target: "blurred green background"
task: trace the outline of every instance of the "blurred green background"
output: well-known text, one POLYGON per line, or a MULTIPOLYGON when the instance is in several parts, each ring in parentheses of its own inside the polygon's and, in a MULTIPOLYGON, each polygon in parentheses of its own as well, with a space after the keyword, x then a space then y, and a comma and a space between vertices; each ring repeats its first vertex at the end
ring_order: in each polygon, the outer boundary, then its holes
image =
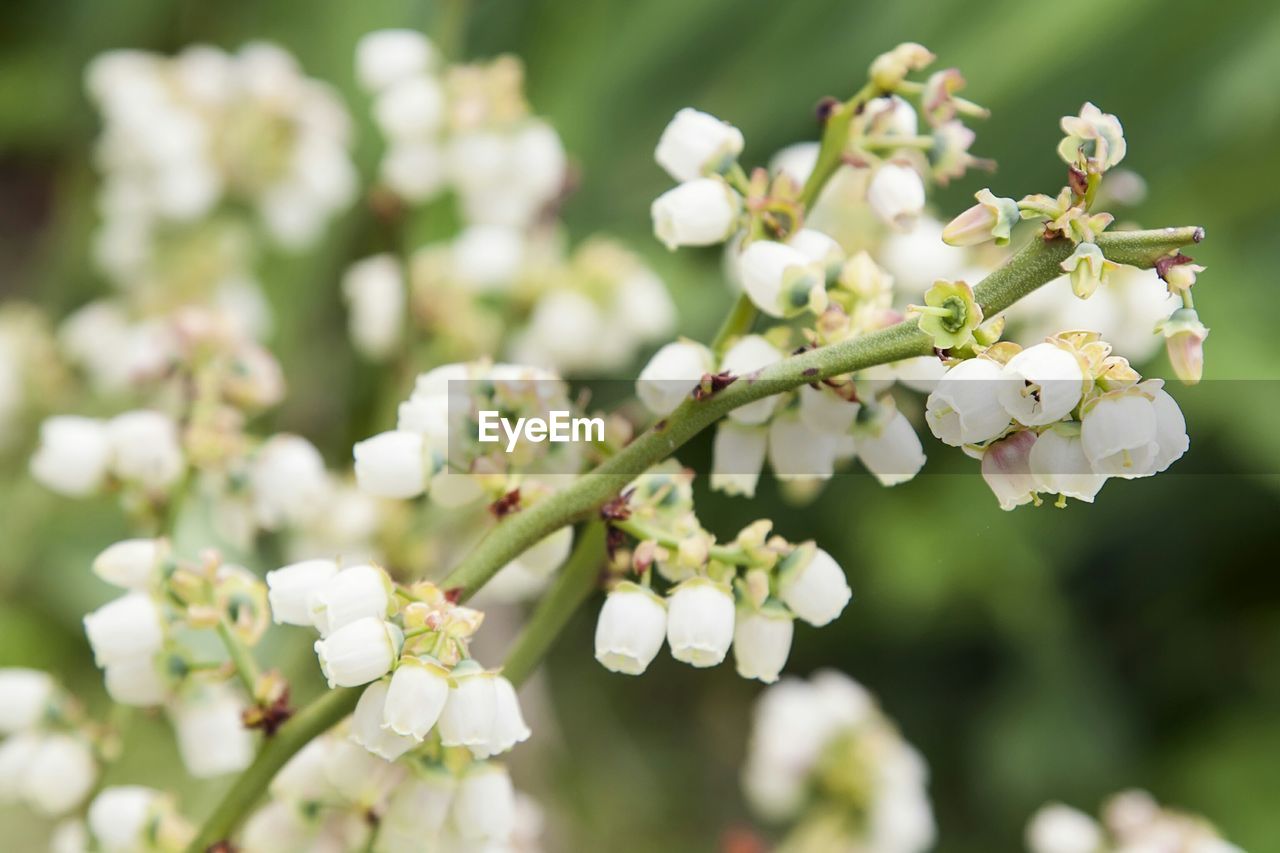
MULTIPOLYGON (((1195 255, 1207 267, 1196 304, 1210 327, 1205 385, 1173 391, 1187 410, 1193 450, 1174 471, 1151 481, 1110 483, 1094 505, 1000 513, 969 461, 930 442, 927 475, 888 492, 863 475, 838 476, 813 508, 789 508, 768 481, 754 503, 703 495, 704 523, 727 535, 755 517, 772 517, 785 535, 818 539, 847 567, 856 599, 841 621, 821 631, 799 628, 790 671, 836 666, 867 684, 930 762, 943 851, 1017 851, 1026 817, 1048 798, 1092 809, 1112 790, 1142 785, 1166 802, 1206 814, 1248 851, 1280 851, 1280 574, 1276 573, 1280 402, 1274 342, 1280 127, 1280 7, 1271 2, 1162 0, 848 2, 475 0, 453 54, 476 58, 510 50, 526 59, 530 102, 557 126, 582 178, 564 213, 575 238, 603 229, 625 238, 661 271, 682 306, 683 332, 705 336, 728 302, 716 253, 667 255, 649 234, 648 204, 669 182, 651 160, 657 135, 676 108, 692 104, 738 124, 748 140, 744 163, 759 163, 783 144, 815 137, 814 102, 858 88, 870 58, 902 40, 922 41, 968 77, 970 96, 992 109, 974 150, 1001 163, 991 185, 1002 196, 1050 190, 1061 184, 1057 120, 1089 98, 1125 122, 1129 166, 1149 180, 1149 199, 1135 214, 1145 225, 1203 224, 1210 238, 1195 255)), ((352 83, 352 48, 362 32, 389 25, 436 29, 450 11, 430 2, 167 2, 50 0, 7 3, 0 46, 0 294, 41 304, 58 316, 107 289, 87 261, 94 177, 89 153, 97 122, 80 89, 83 64, 104 48, 134 47, 167 52, 201 40, 232 48, 250 39, 274 39, 296 54, 307 72, 339 85, 361 124, 364 167, 373 158, 366 103, 352 83)), ((553 850, 713 850, 724 829, 749 821, 736 781, 757 684, 738 680, 729 667, 699 672, 662 659, 641 680, 610 675, 590 659, 594 607, 577 618, 552 655, 534 701, 549 703, 539 740, 514 757, 515 777, 548 807, 553 850)), ((47 666, 96 704, 103 696, 78 620, 107 593, 85 570, 93 554, 126 531, 111 501, 72 504, 43 492, 24 476, 29 440, 5 452, 0 510, 0 664, 47 666)), ((345 348, 338 282, 345 259, 358 256, 367 237, 356 211, 317 252, 265 260, 290 398, 262 426, 303 432, 340 466, 370 415, 350 410, 370 377, 345 348)), ((200 818, 226 782, 184 783, 166 725, 138 718, 113 779, 180 786, 186 812, 200 818)), ((289 633, 264 652, 295 673, 304 695, 319 681, 300 635, 289 633)), ((19 812, 0 809, 6 849, 27 850, 45 830, 19 812)), ((937 198, 944 215, 959 211, 987 178, 973 174, 937 198)), ((699 441, 680 458, 705 469, 709 442, 699 441)))

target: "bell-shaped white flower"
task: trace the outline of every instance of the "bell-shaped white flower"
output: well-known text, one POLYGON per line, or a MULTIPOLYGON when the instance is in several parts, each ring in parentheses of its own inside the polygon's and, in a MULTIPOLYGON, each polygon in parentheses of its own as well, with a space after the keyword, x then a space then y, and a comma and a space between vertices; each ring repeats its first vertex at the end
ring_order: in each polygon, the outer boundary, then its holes
POLYGON ((494 690, 494 715, 493 724, 486 742, 481 745, 470 747, 475 757, 482 759, 508 751, 517 744, 527 740, 531 735, 531 731, 524 720, 514 686, 508 679, 498 674, 493 678, 494 690))
POLYGON ((118 415, 106 424, 111 447, 113 473, 122 480, 154 489, 163 489, 173 484, 181 475, 185 465, 184 457, 179 441, 177 425, 169 416, 156 411, 140 410, 118 415))
POLYGON ((1094 819, 1079 810, 1060 804, 1050 804, 1037 811, 1027 827, 1025 840, 1029 853, 1095 853, 1104 848, 1104 837, 1102 829, 1094 819))
POLYGON ((313 589, 308 598, 308 607, 312 622, 323 638, 353 622, 366 617, 375 617, 380 620, 385 617, 392 602, 392 583, 383 570, 371 565, 357 565, 340 570, 327 581, 313 589))
POLYGON ((831 555, 822 549, 809 546, 799 546, 778 567, 780 598, 798 618, 816 627, 826 625, 840 615, 852 596, 843 571, 831 555))
MULTIPOLYGON (((405 779, 406 766, 388 760, 371 752, 353 740, 335 739, 325 751, 322 772, 326 790, 324 796, 331 799, 335 793, 351 808, 357 811, 364 809, 381 809, 390 793, 405 779)), ((339 849, 348 849, 345 843, 339 849)), ((412 739, 404 739, 412 745, 412 739)))
POLYGON ((1084 450, 1080 435, 1049 429, 1040 434, 1029 454, 1029 464, 1036 491, 1051 494, 1057 494, 1091 503, 1106 481, 1105 475, 1095 473, 1084 450))
POLYGON ((1159 450, 1157 417, 1155 408, 1150 400, 1140 392, 1132 391, 1098 398, 1086 410, 1083 415, 1081 435, 1084 450, 1095 472, 1109 476, 1128 478, 1144 476, 1152 470, 1159 450))
POLYGON ((106 664, 104 668, 104 680, 106 691, 114 702, 124 705, 146 707, 158 705, 165 701, 168 691, 160 666, 153 655, 149 654, 106 664))
POLYGON ((90 745, 80 736, 62 733, 40 735, 21 775, 18 792, 23 802, 37 812, 49 817, 55 817, 66 813, 78 805, 90 791, 97 776, 97 768, 90 745))
POLYGON ((911 390, 926 394, 932 393, 947 371, 945 364, 935 356, 921 356, 900 361, 892 364, 892 371, 897 381, 911 390))
POLYGON ((33 669, 12 667, 0 669, 0 735, 11 734, 35 727, 45 716, 57 694, 57 685, 48 673, 33 669))
POLYGON ((420 742, 438 721, 449 696, 449 671, 433 658, 406 657, 400 661, 391 679, 380 721, 381 726, 399 735, 408 736, 420 742))
POLYGON ((925 202, 925 189, 919 173, 910 166, 890 162, 878 167, 867 186, 866 201, 877 217, 887 224, 901 231, 909 230, 922 212, 925 202))
POLYGON ((360 686, 381 677, 391 669, 403 645, 403 634, 397 626, 374 616, 368 616, 343 625, 325 638, 316 642, 314 648, 330 688, 360 686))
POLYGON ((749 244, 737 260, 737 270, 744 290, 755 306, 767 315, 778 318, 794 316, 807 309, 819 312, 826 308, 825 267, 793 246, 769 240, 756 240, 749 244))
POLYGON ((730 495, 754 496, 768 447, 768 431, 765 427, 742 425, 726 418, 717 425, 713 446, 713 459, 710 480, 711 489, 730 495))
POLYGON ((380 679, 367 685, 362 692, 352 716, 350 739, 370 752, 388 761, 393 761, 417 745, 421 739, 393 731, 384 725, 389 695, 389 687, 386 679, 380 679))
POLYGON ((162 558, 167 554, 167 546, 163 540, 153 539, 129 539, 113 544, 101 552, 95 559, 92 565, 93 573, 106 582, 122 588, 143 590, 147 588, 155 578, 162 558))
POLYGON ((265 580, 268 587, 268 599, 275 624, 287 624, 303 626, 313 626, 313 619, 310 609, 310 597, 338 573, 338 566, 333 560, 315 559, 295 563, 266 573, 265 580))
POLYGON ((1030 467, 1030 454, 1037 439, 1036 433, 1029 431, 1018 431, 990 445, 984 451, 981 461, 981 472, 984 480, 998 499, 1000 508, 1007 511, 1036 499, 1037 484, 1030 467))
POLYGON ((370 32, 361 37, 356 46, 356 75, 362 87, 369 92, 378 92, 399 81, 425 73, 436 63, 437 55, 434 45, 420 32, 410 29, 386 29, 370 32))
POLYGON ((647 588, 631 582, 621 582, 610 591, 599 614, 595 635, 595 657, 607 670, 630 675, 642 674, 656 656, 666 635, 666 604, 662 598, 647 588))
POLYGON ((94 653, 95 659, 99 666, 128 661, 150 655, 159 650, 164 640, 163 615, 147 593, 131 592, 106 604, 85 616, 83 620, 87 636, 94 653))
POLYGON ((322 510, 331 492, 328 472, 319 451, 307 440, 295 435, 280 434, 271 437, 255 454, 250 468, 250 484, 253 492, 255 513, 262 527, 273 530, 288 525, 302 524, 314 519, 322 510))
POLYGON ((425 75, 416 75, 396 82, 377 95, 373 105, 373 118, 383 135, 391 142, 411 141, 428 138, 436 134, 446 116, 446 96, 443 86, 435 78, 425 75))
POLYGON ((526 255, 525 238, 518 229, 506 226, 477 224, 466 227, 455 239, 451 246, 453 271, 461 283, 478 292, 494 292, 503 290, 510 286, 518 276, 526 255))
POLYGON ((1076 356, 1062 348, 1050 343, 1041 343, 1019 352, 1004 367, 1003 376, 1007 381, 999 383, 999 396, 1001 403, 1012 418, 1027 426, 1042 426, 1061 420, 1073 410, 1081 399, 1084 373, 1076 356))
POLYGON ((909 421, 901 412, 894 410, 885 416, 877 419, 872 423, 856 428, 855 437, 855 452, 858 458, 883 486, 893 486, 913 479, 927 461, 919 437, 909 421))
POLYGON ((455 666, 451 676, 452 684, 447 701, 437 723, 441 741, 446 746, 482 747, 489 741, 497 711, 497 696, 494 673, 485 670, 473 661, 464 661, 455 666))
POLYGON ((669 249, 674 250, 682 246, 707 246, 724 242, 736 231, 741 210, 741 199, 725 182, 717 178, 699 178, 682 183, 659 196, 650 206, 655 236, 669 249))
POLYGON ((945 444, 956 446, 985 442, 999 435, 1010 425, 1010 415, 1000 401, 1000 388, 1006 380, 1000 364, 981 357, 963 361, 948 370, 928 397, 926 408, 926 421, 934 435, 945 444))
POLYGON ((106 787, 92 800, 87 813, 87 822, 90 833, 101 849, 110 853, 126 853, 145 848, 144 834, 153 818, 157 816, 163 807, 163 794, 151 788, 133 785, 106 787))
POLYGON ((459 781, 452 807, 452 822, 454 830, 461 838, 476 841, 504 842, 510 838, 515 825, 515 791, 505 766, 487 762, 479 762, 468 766, 459 781))
POLYGON ((696 667, 711 667, 723 661, 733 640, 735 615, 734 596, 727 586, 704 577, 694 577, 682 583, 673 590, 668 598, 667 639, 672 655, 676 659, 696 667))
POLYGON ((406 298, 404 277, 398 260, 391 254, 385 253, 363 259, 353 264, 343 276, 342 289, 349 313, 348 327, 353 344, 367 358, 378 360, 388 357, 400 343, 403 336, 406 298))
POLYGON ((108 472, 111 456, 111 448, 105 423, 95 419, 72 416, 58 416, 46 419, 40 426, 40 443, 30 462, 30 470, 33 477, 50 490, 71 497, 82 497, 98 491, 102 486, 108 472))
MULTIPOLYGON (((736 377, 748 376, 781 360, 784 355, 766 339, 759 335, 746 335, 734 343, 725 353, 719 369, 736 377)), ((741 424, 761 424, 767 421, 772 414, 778 402, 776 395, 754 401, 731 411, 727 417, 741 424)))
POLYGON ((379 825, 375 850, 379 853, 399 853, 406 850, 418 849, 435 841, 446 827, 458 785, 453 774, 442 768, 431 767, 416 773, 393 791, 379 825))
MULTIPOLYGON (((445 156, 436 143, 425 141, 392 143, 386 150, 379 165, 379 178, 387 187, 410 203, 420 203, 430 200, 444 189, 447 178, 445 156)), ((379 350, 390 334, 389 314, 370 310, 367 317, 378 317, 378 322, 359 320, 353 315, 350 328, 353 341, 379 341, 379 350), (375 327, 378 335, 372 334, 375 327), (361 331, 357 332, 357 322, 361 331)), ((381 309, 389 309, 392 305, 389 299, 378 302, 381 309)), ((352 312, 361 311, 353 303, 352 312)))
POLYGON ((428 466, 425 438, 421 433, 398 430, 381 433, 354 445, 355 474, 359 488, 366 493, 380 497, 407 499, 419 496, 426 490, 429 476, 433 473, 428 466))
POLYGON ((769 424, 768 441, 768 457, 775 476, 784 481, 826 480, 832 476, 837 453, 837 437, 829 433, 815 431, 796 415, 785 414, 777 417, 769 424))
POLYGON ((184 697, 173 705, 171 712, 183 765, 194 778, 208 778, 241 771, 253 760, 255 749, 253 734, 243 724, 244 703, 233 689, 225 684, 206 686, 184 697))
POLYGON ((657 163, 677 181, 690 181, 710 172, 719 171, 733 162, 741 152, 744 144, 743 136, 737 128, 707 113, 686 107, 678 111, 661 135, 654 154, 657 163))
POLYGON ((291 850, 298 851, 315 849, 320 830, 296 803, 272 800, 251 814, 246 821, 240 835, 238 849, 246 853, 273 853, 280 850, 291 850))
POLYGON ((737 672, 741 677, 771 683, 776 681, 789 656, 794 630, 793 615, 781 606, 767 604, 759 610, 739 610, 735 620, 733 647, 737 672))
POLYGON ((663 346, 653 356, 641 371, 636 383, 636 393, 640 400, 653 413, 660 416, 668 415, 688 396, 704 375, 714 370, 714 357, 707 347, 693 341, 681 340, 663 346))
POLYGON ((1156 388, 1153 394, 1152 405, 1156 415, 1158 449, 1152 464, 1150 474, 1162 473, 1174 462, 1181 458, 1189 448, 1189 438, 1187 434, 1186 422, 1180 408, 1174 398, 1161 388, 1156 388))
POLYGON ((846 434, 851 429, 859 411, 859 405, 840 396, 829 389, 817 388, 806 385, 799 388, 799 417, 811 430, 837 436, 846 434))

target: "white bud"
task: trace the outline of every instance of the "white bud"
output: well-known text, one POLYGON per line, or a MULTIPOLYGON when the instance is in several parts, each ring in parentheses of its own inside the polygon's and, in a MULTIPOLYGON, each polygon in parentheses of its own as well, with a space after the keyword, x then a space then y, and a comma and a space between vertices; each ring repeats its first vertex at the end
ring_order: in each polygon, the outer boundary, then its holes
POLYGON ((455 239, 452 245, 453 270, 459 281, 477 291, 487 292, 506 289, 517 277, 524 262, 525 250, 523 235, 514 228, 497 225, 472 225, 463 230, 455 239))
POLYGON ((499 764, 481 762, 469 766, 459 781, 453 804, 452 821, 457 834, 465 839, 505 842, 511 836, 515 822, 515 795, 513 786, 506 768, 499 764))
POLYGON ((411 142, 400 142, 390 145, 384 153, 379 168, 379 177, 391 190, 411 203, 421 203, 434 197, 444 188, 446 177, 444 155, 435 143, 415 141, 411 142))
POLYGON ((255 455, 250 472, 250 481, 253 492, 255 511, 261 526, 273 530, 288 525, 302 524, 315 518, 322 509, 330 493, 329 476, 320 453, 309 441, 294 435, 279 434, 268 439, 255 455))
POLYGON ((793 566, 785 566, 780 570, 779 597, 798 618, 816 627, 826 625, 840 615, 852 596, 843 571, 837 562, 824 549, 816 548, 808 560, 793 566))
POLYGON ((266 573, 265 580, 268 587, 268 598, 275 624, 313 626, 310 608, 310 596, 338 573, 337 564, 332 560, 316 559, 292 564, 266 573))
POLYGON ((10 734, 35 727, 42 720, 56 696, 56 684, 49 674, 37 669, 16 668, 0 668, 0 734, 10 734))
POLYGON ((162 796, 159 791, 141 786, 127 785, 104 788, 92 801, 87 812, 87 823, 91 834, 103 851, 110 853, 126 853, 147 847, 143 836, 151 819, 157 815, 162 805, 162 796))
POLYGON ((488 741, 493 728, 497 699, 493 673, 484 670, 476 664, 464 661, 454 668, 452 675, 453 686, 437 724, 442 743, 446 746, 483 747, 488 741))
POLYGON ((1095 853, 1103 848, 1103 835, 1101 827, 1091 817, 1076 809, 1060 804, 1052 804, 1041 808, 1033 817, 1026 830, 1026 843, 1030 853, 1095 853))
POLYGON ((389 688, 387 681, 383 679, 369 684, 362 692, 352 716, 350 739, 387 762, 394 761, 419 743, 420 739, 392 731, 384 725, 389 688))
MULTIPOLYGON (((332 798, 334 791, 348 807, 357 811, 364 809, 381 809, 387 797, 405 778, 405 767, 375 755, 353 740, 334 740, 325 752, 322 773, 329 789, 325 799, 332 798)), ((335 849, 348 851, 351 845, 344 843, 335 849)))
POLYGON ((324 639, 317 641, 314 648, 330 688, 359 686, 379 678, 390 670, 398 657, 403 643, 403 635, 398 627, 379 618, 370 616, 346 624, 324 639))
POLYGON ((769 424, 768 443, 768 457, 775 476, 780 480, 826 480, 832 476, 838 448, 837 437, 829 433, 815 431, 797 416, 788 414, 777 417, 769 424))
POLYGON ((653 271, 646 268, 639 268, 632 272, 619 284, 610 313, 612 321, 627 328, 642 341, 654 341, 662 339, 669 335, 676 325, 676 309, 666 285, 653 271))
POLYGON ((0 804, 18 801, 22 794, 22 780, 38 751, 42 738, 41 733, 37 730, 20 732, 0 741, 0 804))
POLYGON ((343 569, 322 584, 314 587, 308 598, 307 606, 311 617, 310 621, 324 637, 358 620, 374 617, 380 620, 386 616, 392 601, 392 583, 384 571, 372 565, 357 565, 343 569))
POLYGON ((239 849, 246 853, 275 853, 282 850, 299 851, 316 849, 317 829, 303 811, 304 807, 296 803, 273 800, 257 810, 246 820, 239 842, 239 849))
POLYGON ((722 243, 736 231, 741 207, 741 199, 727 184, 716 178, 701 178, 685 182, 662 194, 650 205, 655 236, 671 251, 681 246, 706 246, 722 243))
POLYGON ((69 734, 54 733, 41 736, 20 781, 20 796, 28 806, 45 816, 54 817, 64 814, 79 804, 89 792, 97 776, 97 769, 90 745, 82 738, 69 734))
POLYGON ((457 782, 450 772, 442 768, 431 768, 415 774, 394 790, 379 825, 375 850, 379 853, 394 853, 421 848, 436 840, 446 825, 455 796, 457 782))
POLYGON ((270 782, 269 793, 274 799, 292 802, 301 802, 322 800, 333 795, 326 777, 325 769, 329 762, 329 756, 338 740, 332 737, 320 737, 310 741, 291 757, 270 782))
POLYGON ((234 690, 225 683, 206 686, 176 702, 171 709, 180 755, 188 773, 197 778, 207 778, 239 772, 249 765, 255 754, 254 736, 244 725, 242 718, 244 704, 234 690))
POLYGON ((812 430, 836 436, 844 435, 851 429, 860 409, 859 405, 846 399, 827 389, 813 387, 806 385, 799 388, 799 417, 812 430))
POLYGON ((162 704, 167 696, 168 688, 153 655, 149 654, 107 664, 104 668, 104 679, 106 690, 113 701, 123 705, 146 707, 162 704))
POLYGON ((1147 475, 1152 469, 1159 451, 1156 410, 1151 401, 1139 393, 1123 393, 1116 396, 1102 396, 1086 410, 1083 416, 1081 434, 1084 450, 1095 472, 1109 476, 1132 478, 1147 475))
POLYGON ((707 347, 692 341, 681 340, 666 345, 659 349, 640 372, 636 385, 637 396, 652 413, 661 416, 669 415, 687 397, 703 376, 714 370, 714 357, 707 347))
POLYGON ((630 582, 624 582, 617 585, 608 595, 598 617, 595 635, 595 657, 607 670, 630 675, 642 674, 659 652, 666 633, 666 605, 662 598, 649 589, 630 582))
POLYGON ((713 457, 710 481, 711 489, 730 495, 753 497, 766 456, 768 441, 768 432, 766 428, 738 424, 726 418, 717 425, 713 446, 713 457))
POLYGON ((371 359, 384 359, 394 351, 402 339, 405 313, 405 285, 400 266, 395 257, 389 254, 380 254, 358 261, 349 268, 343 277, 342 288, 349 312, 349 330, 353 343, 362 354, 371 359))
POLYGON ((837 273, 845 260, 845 253, 839 242, 832 237, 814 228, 802 228, 791 235, 787 242, 790 247, 798 251, 812 263, 817 264, 824 274, 824 278, 828 275, 837 273))
POLYGON ((750 243, 740 256, 737 266, 744 290, 754 305, 767 315, 778 318, 793 316, 814 305, 816 290, 823 294, 816 297, 818 310, 825 308, 825 277, 822 266, 793 246, 769 240, 758 240, 750 243))
POLYGON ((432 77, 422 75, 404 79, 392 85, 378 95, 373 103, 373 116, 376 124, 387 139, 393 142, 413 141, 429 138, 438 131, 445 117, 446 101, 444 90, 440 83, 432 77))
POLYGON ((150 655, 159 650, 164 640, 163 618, 159 609, 147 594, 140 592, 131 592, 106 604, 85 616, 83 620, 87 636, 99 666, 133 660, 150 655))
POLYGON ((185 464, 182 450, 179 443, 177 425, 170 416, 154 411, 141 410, 122 414, 109 421, 107 429, 112 451, 112 470, 120 479, 156 489, 162 489, 174 483, 182 473, 185 464))
POLYGON ((100 489, 106 476, 111 456, 110 444, 105 424, 95 419, 72 416, 56 416, 45 420, 40 426, 40 444, 30 461, 30 470, 33 477, 50 490, 66 496, 81 497, 94 493, 100 489))
POLYGON ((485 743, 471 748, 474 756, 483 759, 508 751, 517 744, 527 740, 531 735, 531 731, 524 720, 514 686, 509 680, 497 674, 493 679, 494 689, 494 715, 493 724, 485 743))
POLYGON ((405 658, 398 665, 391 679, 379 725, 398 735, 408 736, 420 742, 438 721, 449 696, 449 672, 435 659, 405 658))
POLYGON ((1000 389, 1004 378, 1001 365, 988 359, 972 358, 961 362, 947 371, 930 394, 926 406, 926 421, 934 435, 941 441, 952 446, 981 443, 1000 435, 1010 424, 1010 416, 1000 401, 1000 389))
POLYGON ((797 188, 803 187, 811 175, 816 164, 821 145, 817 142, 803 142, 788 146, 775 153, 769 162, 769 171, 774 174, 784 174, 789 177, 797 188))
POLYGON ((529 120, 510 139, 508 160, 509 174, 508 180, 517 197, 521 197, 533 212, 539 210, 546 202, 555 198, 564 189, 567 160, 561 139, 553 127, 544 121, 529 120))
POLYGON ((890 95, 871 99, 863 110, 862 117, 867 123, 869 128, 878 135, 912 137, 918 133, 918 118, 916 112, 909 102, 897 95, 890 95))
POLYGON ((407 29, 386 29, 371 32, 361 37, 356 47, 356 71, 360 85, 370 92, 378 92, 401 80, 427 72, 436 61, 436 48, 421 32, 407 29))
POLYGON ((690 181, 713 171, 718 171, 732 162, 741 153, 744 143, 743 136, 737 128, 709 114, 690 108, 680 109, 663 131, 655 151, 655 161, 677 181, 690 181))
POLYGON ((87 830, 83 821, 77 818, 68 818, 55 826, 50 836, 49 847, 49 853, 86 853, 91 849, 87 830))
POLYGON ((876 216, 886 223, 901 231, 910 229, 922 211, 925 203, 925 189, 919 174, 911 167, 894 163, 886 163, 876 170, 867 188, 867 202, 876 216))
POLYGON ((1029 431, 1019 431, 989 445, 983 453, 981 460, 981 472, 984 480, 998 499, 1001 510, 1008 511, 1033 500, 1037 490, 1036 481, 1032 474, 1030 464, 1030 453, 1037 440, 1036 433, 1029 431))
POLYGON ((999 383, 999 398, 1006 411, 1017 421, 1028 426, 1046 425, 1060 420, 1071 412, 1080 401, 1084 375, 1078 360, 1073 354, 1051 343, 1041 343, 1021 351, 1006 364, 1003 371, 1004 382, 999 383))
POLYGON ((1189 439, 1187 432, 1185 419, 1177 403, 1172 396, 1161 388, 1155 391, 1152 403, 1156 416, 1158 449, 1150 473, 1154 474, 1163 472, 1174 462, 1181 458, 1189 448, 1189 439))
POLYGON ((752 612, 739 611, 735 623, 733 646, 737 672, 741 677, 771 683, 776 682, 789 655, 794 629, 793 616, 782 607, 768 607, 752 612))
POLYGON ((733 639, 735 615, 734 597, 728 587, 703 577, 696 577, 682 583, 672 591, 668 598, 667 639, 673 658, 697 667, 708 667, 717 665, 724 660, 733 639))
POLYGON ((353 448, 357 484, 363 492, 380 497, 407 499, 417 497, 425 491, 429 474, 426 458, 425 440, 421 433, 397 430, 382 433, 355 444, 353 448))
MULTIPOLYGON (((721 362, 720 369, 737 377, 748 376, 781 360, 784 355, 766 339, 759 335, 746 335, 733 344, 725 353, 721 362)), ((778 397, 767 397, 732 410, 727 417, 741 424, 762 424, 771 416, 778 402, 778 397)))
POLYGON ((93 573, 106 582, 119 587, 134 589, 146 589, 155 578, 161 559, 168 550, 161 539, 131 539, 115 543, 104 550, 95 559, 92 566, 93 573))
POLYGON ((855 436, 855 451, 858 458, 883 486, 893 486, 911 480, 921 470, 926 460, 919 437, 909 421, 900 411, 894 411, 888 418, 858 430, 855 436))
POLYGON ((1105 482, 1106 477, 1093 471, 1079 435, 1066 435, 1050 429, 1040 434, 1029 454, 1029 465, 1036 491, 1051 494, 1057 494, 1091 503, 1105 482))

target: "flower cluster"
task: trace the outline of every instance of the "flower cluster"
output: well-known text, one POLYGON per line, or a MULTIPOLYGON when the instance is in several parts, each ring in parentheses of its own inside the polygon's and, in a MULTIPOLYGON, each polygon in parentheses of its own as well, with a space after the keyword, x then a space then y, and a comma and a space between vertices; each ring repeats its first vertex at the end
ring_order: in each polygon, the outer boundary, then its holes
POLYGON ((62 816, 81 804, 93 787, 99 772, 97 752, 104 747, 103 734, 86 721, 82 710, 51 676, 42 671, 18 668, 0 668, 0 749, 0 802, 20 802, 39 813, 51 817, 62 816))
POLYGON ((741 677, 776 682, 790 653, 795 618, 820 627, 838 617, 852 596, 841 568, 830 555, 811 542, 795 545, 769 533, 772 523, 761 520, 743 530, 731 544, 719 545, 699 524, 693 512, 690 474, 671 462, 637 479, 606 513, 617 531, 638 540, 631 550, 623 550, 615 538, 615 567, 622 576, 612 587, 599 614, 595 637, 595 658, 609 670, 634 676, 645 671, 666 640, 673 658, 699 668, 719 665, 733 647, 736 669, 741 677), (665 597, 654 591, 654 569, 669 586, 665 597), (636 574, 637 581, 624 579, 627 572, 636 574))
POLYGON ((906 741, 863 686, 839 672, 824 669, 806 681, 789 677, 765 690, 757 701, 742 782, 747 798, 757 813, 768 821, 794 823, 783 846, 794 850, 862 850, 868 853, 921 853, 935 844, 935 826, 927 792, 927 769, 921 755, 906 741))
POLYGON ((1113 795, 1103 805, 1101 822, 1074 808, 1058 803, 1045 805, 1033 817, 1027 826, 1026 841, 1029 853, 1135 853, 1139 851, 1185 851, 1189 853, 1242 853, 1242 849, 1222 838, 1210 823, 1202 818, 1162 807, 1144 790, 1128 790, 1113 795))
POLYGON ((178 853, 186 848, 196 834, 193 826, 178 810, 174 797, 153 788, 137 785, 118 785, 103 788, 90 803, 84 820, 69 819, 55 828, 49 848, 56 853, 89 853, 96 850, 105 853, 131 853, 142 850, 152 853, 178 853))

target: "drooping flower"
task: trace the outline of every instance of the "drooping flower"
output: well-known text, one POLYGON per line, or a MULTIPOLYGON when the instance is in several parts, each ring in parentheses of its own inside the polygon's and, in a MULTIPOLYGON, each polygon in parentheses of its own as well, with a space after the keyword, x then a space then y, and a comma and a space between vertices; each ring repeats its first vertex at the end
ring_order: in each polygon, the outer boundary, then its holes
POLYGON ((733 595, 727 586, 703 577, 694 577, 677 586, 669 596, 667 607, 667 639, 673 658, 697 667, 710 667, 722 662, 728 651, 733 638, 735 616, 733 595))
POLYGON ((595 658, 610 671, 636 676, 645 671, 657 654, 666 635, 667 608, 664 600, 647 588, 634 583, 621 582, 607 596, 598 618, 595 636, 595 658))
POLYGON ((743 136, 737 128, 707 113, 686 107, 678 111, 661 135, 655 153, 655 160, 677 181, 691 181, 712 172, 717 172, 732 163, 741 152, 744 144, 743 136))

